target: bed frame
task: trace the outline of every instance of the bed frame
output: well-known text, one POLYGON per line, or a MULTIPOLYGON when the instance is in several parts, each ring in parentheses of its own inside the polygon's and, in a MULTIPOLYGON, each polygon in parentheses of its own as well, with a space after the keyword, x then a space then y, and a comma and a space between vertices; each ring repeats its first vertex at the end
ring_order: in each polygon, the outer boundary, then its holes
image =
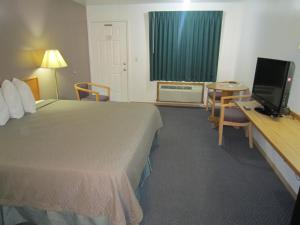
POLYGON ((31 76, 31 77, 23 79, 23 81, 27 83, 31 89, 34 97, 36 101, 40 100, 40 93, 39 84, 37 76, 31 76))

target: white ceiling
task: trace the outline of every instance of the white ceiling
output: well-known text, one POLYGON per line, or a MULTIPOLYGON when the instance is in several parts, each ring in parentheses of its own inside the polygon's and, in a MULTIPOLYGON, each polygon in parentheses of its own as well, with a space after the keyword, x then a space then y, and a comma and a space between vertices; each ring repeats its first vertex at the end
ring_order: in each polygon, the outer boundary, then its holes
MULTIPOLYGON (((147 3, 170 3, 183 2, 183 0, 72 0, 74 1, 84 5, 104 4, 130 4, 147 3)), ((191 2, 234 2, 241 1, 243 0, 191 0, 191 2)))

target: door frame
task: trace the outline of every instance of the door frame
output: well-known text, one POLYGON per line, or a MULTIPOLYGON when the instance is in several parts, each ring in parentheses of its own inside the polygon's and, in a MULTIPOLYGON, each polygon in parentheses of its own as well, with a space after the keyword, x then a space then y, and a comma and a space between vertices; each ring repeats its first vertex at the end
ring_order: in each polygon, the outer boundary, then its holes
POLYGON ((126 46, 127 68, 127 75, 126 80, 127 92, 125 97, 124 95, 125 102, 130 102, 130 97, 129 99, 130 94, 129 87, 129 75, 131 66, 131 62, 129 56, 129 25, 128 20, 90 20, 92 21, 88 21, 88 39, 89 57, 90 77, 90 81, 93 82, 92 77, 93 70, 92 59, 92 32, 93 34, 92 24, 97 23, 107 23, 120 22, 125 23, 126 27, 126 36, 125 34, 126 40, 126 46))

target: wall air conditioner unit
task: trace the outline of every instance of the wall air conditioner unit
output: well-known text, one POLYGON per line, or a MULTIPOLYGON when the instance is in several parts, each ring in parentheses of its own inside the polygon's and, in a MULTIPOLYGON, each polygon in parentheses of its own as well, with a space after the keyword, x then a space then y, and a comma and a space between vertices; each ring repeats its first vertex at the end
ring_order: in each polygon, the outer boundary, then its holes
POLYGON ((157 85, 157 104, 178 105, 202 106, 203 102, 204 84, 205 83, 194 82, 158 82, 157 85))

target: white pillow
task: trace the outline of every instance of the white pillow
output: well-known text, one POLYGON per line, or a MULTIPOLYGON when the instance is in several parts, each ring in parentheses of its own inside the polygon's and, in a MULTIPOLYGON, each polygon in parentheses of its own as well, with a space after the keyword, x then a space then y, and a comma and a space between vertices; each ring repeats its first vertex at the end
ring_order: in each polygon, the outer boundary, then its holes
POLYGON ((25 82, 15 78, 12 81, 13 83, 17 89, 21 98, 22 104, 25 112, 31 113, 35 113, 36 111, 36 106, 34 97, 30 88, 25 82))
POLYGON ((8 107, 10 117, 19 119, 19 118, 23 117, 24 113, 24 110, 22 105, 21 98, 16 88, 13 83, 7 80, 4 80, 2 84, 2 93, 5 101, 8 107))
POLYGON ((8 107, 2 95, 1 90, 0 88, 0 126, 2 126, 6 124, 6 123, 9 119, 9 114, 8 107))

